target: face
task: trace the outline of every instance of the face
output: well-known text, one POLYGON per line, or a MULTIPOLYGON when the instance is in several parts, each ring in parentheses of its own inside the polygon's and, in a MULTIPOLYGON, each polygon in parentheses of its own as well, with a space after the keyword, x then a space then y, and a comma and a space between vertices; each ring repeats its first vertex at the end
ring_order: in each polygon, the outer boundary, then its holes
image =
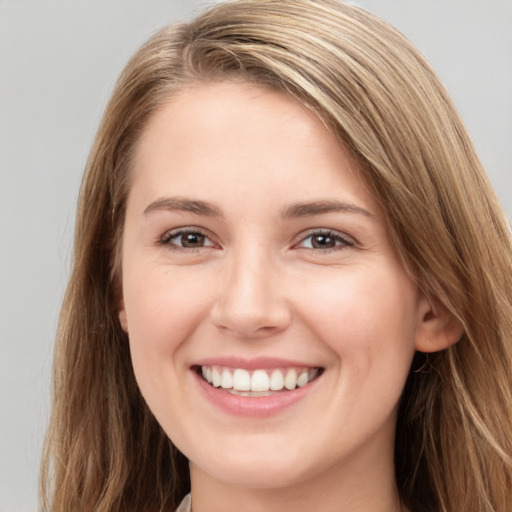
POLYGON ((239 83, 196 85, 172 97, 150 120, 137 147, 132 184, 128 199, 122 249, 123 299, 119 318, 128 335, 136 378, 149 407, 173 442, 190 459, 192 469, 229 484, 268 487, 288 486, 327 474, 335 475, 356 464, 363 472, 380 460, 391 460, 398 402, 421 331, 427 305, 403 269, 392 246, 381 209, 361 179, 355 162, 317 117, 290 97, 261 87, 239 83))

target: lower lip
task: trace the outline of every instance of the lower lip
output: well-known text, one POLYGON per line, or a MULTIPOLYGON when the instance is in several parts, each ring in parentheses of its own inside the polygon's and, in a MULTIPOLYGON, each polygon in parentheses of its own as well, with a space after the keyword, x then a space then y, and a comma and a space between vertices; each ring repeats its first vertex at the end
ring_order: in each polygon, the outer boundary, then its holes
POLYGON ((318 377, 306 385, 290 391, 278 392, 269 396, 247 397, 233 394, 221 388, 215 388, 205 381, 196 371, 192 370, 196 381, 208 400, 225 412, 233 415, 242 416, 262 417, 274 415, 288 408, 302 399, 309 394, 316 384, 320 377, 318 377))

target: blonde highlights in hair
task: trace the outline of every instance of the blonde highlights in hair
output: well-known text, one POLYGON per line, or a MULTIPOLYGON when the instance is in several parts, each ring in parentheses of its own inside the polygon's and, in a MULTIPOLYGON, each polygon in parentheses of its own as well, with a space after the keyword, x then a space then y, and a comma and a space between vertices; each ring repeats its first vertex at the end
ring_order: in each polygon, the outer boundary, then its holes
POLYGON ((455 108, 430 66, 399 32, 369 13, 334 0, 239 0, 217 5, 189 23, 162 29, 132 57, 117 83, 94 142, 81 189, 76 226, 72 274, 61 313, 54 366, 53 408, 42 473, 43 509, 51 512, 173 510, 189 486, 187 462, 169 441, 140 396, 132 370, 127 339, 118 322, 121 241, 133 150, 148 119, 172 94, 199 81, 242 80, 266 85, 293 96, 316 112, 355 157, 373 194, 386 212, 388 225, 404 265, 426 296, 451 313, 464 327, 464 335, 457 345, 437 354, 417 354, 402 397, 396 437, 396 478, 403 503, 414 512, 507 512, 512 500, 512 246, 510 229, 455 108))

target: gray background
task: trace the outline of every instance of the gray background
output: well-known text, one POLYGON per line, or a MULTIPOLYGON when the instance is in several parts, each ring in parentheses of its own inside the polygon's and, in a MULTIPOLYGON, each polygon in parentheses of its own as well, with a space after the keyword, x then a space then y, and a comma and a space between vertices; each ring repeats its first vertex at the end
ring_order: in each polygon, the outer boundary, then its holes
MULTIPOLYGON (((185 0, 0 0, 0 512, 26 512, 37 510, 37 477, 41 446, 48 415, 52 347, 60 301, 67 278, 75 204, 79 182, 91 141, 114 80, 131 54, 157 28, 169 22, 191 16, 205 2, 185 0)), ((510 219, 512 215, 512 0, 360 0, 355 2, 393 23, 414 41, 434 65, 456 102, 510 219)))

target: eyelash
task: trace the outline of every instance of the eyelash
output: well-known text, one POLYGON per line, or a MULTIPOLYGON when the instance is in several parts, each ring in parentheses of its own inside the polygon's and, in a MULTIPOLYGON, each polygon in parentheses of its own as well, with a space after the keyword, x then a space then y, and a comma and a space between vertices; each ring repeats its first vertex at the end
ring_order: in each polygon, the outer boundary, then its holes
POLYGON ((173 240, 188 234, 194 235, 198 235, 211 242, 208 234, 203 230, 199 228, 193 227, 188 228, 178 228, 178 229, 166 232, 158 241, 158 245, 165 246, 170 250, 177 251, 187 251, 187 252, 200 250, 205 247, 213 247, 215 244, 206 245, 195 247, 186 247, 182 245, 177 245, 171 242, 173 240))
MULTIPOLYGON (((157 245, 166 246, 169 250, 183 252, 193 252, 198 251, 206 247, 214 247, 215 245, 210 239, 209 234, 201 229, 193 226, 188 228, 180 228, 166 232, 164 235, 157 240, 157 245), (188 234, 197 235, 211 242, 207 245, 203 245, 196 247, 188 247, 172 243, 173 240, 188 234)), ((317 247, 302 247, 302 248, 316 253, 325 254, 335 251, 343 250, 354 246, 355 242, 350 238, 344 235, 339 232, 328 229, 315 229, 309 231, 306 235, 302 235, 299 241, 292 246, 295 248, 301 248, 301 244, 314 237, 321 237, 333 240, 335 245, 332 247, 323 248, 317 247)))
POLYGON ((355 245, 354 240, 339 232, 328 229, 316 229, 308 232, 306 236, 302 236, 298 244, 295 244, 296 247, 305 242, 305 241, 314 237, 322 237, 334 240, 335 244, 333 247, 322 248, 304 247, 305 249, 322 253, 329 253, 333 251, 337 251, 346 249, 355 245))

